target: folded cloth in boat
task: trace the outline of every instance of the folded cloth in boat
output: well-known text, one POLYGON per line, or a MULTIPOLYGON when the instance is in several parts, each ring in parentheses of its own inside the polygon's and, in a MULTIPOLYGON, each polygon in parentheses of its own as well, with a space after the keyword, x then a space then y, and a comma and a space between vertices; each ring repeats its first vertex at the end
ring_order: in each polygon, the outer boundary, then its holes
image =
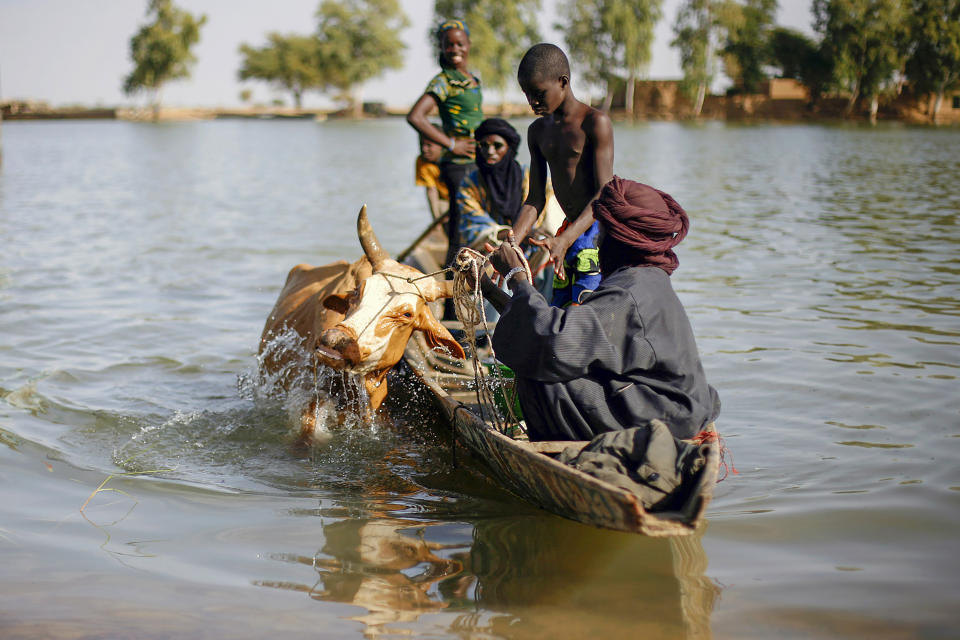
POLYGON ((691 485, 696 474, 705 465, 705 456, 700 446, 675 438, 663 421, 653 419, 647 425, 600 434, 578 452, 575 448, 567 448, 559 456, 559 461, 604 481, 637 495, 645 509, 655 511, 675 508, 683 499, 683 489, 691 485))

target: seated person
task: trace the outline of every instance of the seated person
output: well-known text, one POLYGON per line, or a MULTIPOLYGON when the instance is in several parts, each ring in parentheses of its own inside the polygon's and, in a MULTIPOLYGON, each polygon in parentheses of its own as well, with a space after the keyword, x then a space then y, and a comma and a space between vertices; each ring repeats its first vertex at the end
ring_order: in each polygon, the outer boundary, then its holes
POLYGON ((436 219, 446 213, 449 206, 449 196, 447 187, 441 178, 439 162, 444 153, 444 149, 438 144, 420 134, 419 137, 421 153, 416 159, 415 180, 415 186, 424 186, 428 204, 428 206, 433 218, 436 219))
POLYGON ((685 237, 689 224, 685 212, 669 195, 651 187, 614 177, 602 190, 592 209, 600 224, 599 259, 603 279, 596 290, 584 296, 581 304, 563 308, 551 307, 536 289, 528 284, 516 252, 505 242, 491 256, 492 265, 505 277, 513 296, 509 297, 488 279, 483 280, 483 295, 503 308, 492 340, 498 359, 513 369, 530 440, 589 440, 601 433, 644 425, 654 418, 662 420, 676 438, 690 438, 715 419, 721 406, 716 392, 707 382, 687 315, 668 278, 679 264, 672 248, 685 237))
MULTIPOLYGON (((477 167, 468 172, 461 183, 456 197, 459 214, 458 232, 462 245, 481 251, 485 244, 498 246, 511 230, 516 217, 527 196, 529 185, 529 169, 517 162, 516 156, 521 140, 519 133, 505 119, 491 118, 483 121, 474 133, 477 143, 477 167)), ((534 277, 537 284, 548 283, 543 289, 549 295, 552 288, 552 280, 546 270, 548 253, 529 245, 525 251, 527 258, 532 260, 531 268, 535 270, 534 277), (540 253, 539 260, 533 259, 534 253, 540 253)))

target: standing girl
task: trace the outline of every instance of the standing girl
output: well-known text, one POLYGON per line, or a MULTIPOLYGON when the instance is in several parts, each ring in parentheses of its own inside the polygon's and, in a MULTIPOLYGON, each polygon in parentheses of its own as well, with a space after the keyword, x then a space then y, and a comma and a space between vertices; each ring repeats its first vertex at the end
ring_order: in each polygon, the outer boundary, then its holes
POLYGON ((469 30, 462 20, 450 20, 439 26, 437 34, 441 71, 431 80, 423 94, 407 114, 407 122, 424 137, 443 146, 446 150, 440 162, 441 176, 451 196, 447 228, 449 244, 446 263, 450 263, 459 245, 458 233, 459 217, 454 196, 465 174, 474 168, 475 145, 473 135, 483 118, 481 109, 482 97, 480 81, 468 68, 468 56, 470 47, 469 30), (435 104, 438 108, 443 130, 429 123, 428 115, 435 104))

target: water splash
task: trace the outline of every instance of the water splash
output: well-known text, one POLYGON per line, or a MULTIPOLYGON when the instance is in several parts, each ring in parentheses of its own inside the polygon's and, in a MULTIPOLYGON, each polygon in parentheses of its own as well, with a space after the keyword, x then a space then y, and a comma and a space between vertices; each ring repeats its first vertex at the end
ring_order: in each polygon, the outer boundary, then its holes
POLYGON ((312 364, 305 338, 292 329, 287 329, 271 338, 263 347, 256 359, 256 367, 246 371, 238 377, 238 391, 241 397, 253 400, 279 397, 288 389, 298 387, 306 387, 311 377, 312 364))
POLYGON ((238 391, 241 396, 260 403, 266 400, 280 401, 292 430, 298 430, 304 413, 312 410, 318 443, 328 441, 333 429, 342 428, 376 431, 376 422, 366 409, 371 403, 362 377, 350 372, 337 370, 318 364, 312 352, 307 348, 306 339, 290 328, 272 337, 258 355, 256 370, 243 372, 238 379, 238 391))

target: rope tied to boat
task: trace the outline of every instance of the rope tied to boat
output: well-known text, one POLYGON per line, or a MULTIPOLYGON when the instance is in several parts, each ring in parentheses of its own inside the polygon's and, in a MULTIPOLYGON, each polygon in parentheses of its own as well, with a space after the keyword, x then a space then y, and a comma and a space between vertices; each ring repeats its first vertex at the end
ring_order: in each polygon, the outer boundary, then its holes
POLYGON ((739 471, 735 467, 732 453, 716 430, 712 429, 704 429, 689 439, 693 444, 702 445, 714 442, 718 442, 720 456, 719 465, 723 470, 723 475, 717 479, 718 483, 722 481, 731 473, 734 475, 739 475, 739 471))
MULTIPOLYGON (((480 284, 484 269, 489 260, 489 254, 485 254, 468 247, 462 247, 457 253, 451 266, 454 273, 453 300, 455 313, 463 326, 465 335, 471 349, 478 403, 482 413, 487 405, 492 415, 492 421, 499 432, 508 435, 510 425, 516 425, 525 431, 514 412, 512 399, 507 398, 505 382, 497 362, 495 351, 489 338, 490 334, 483 302, 480 284), (481 326, 488 337, 490 352, 494 365, 491 369, 492 385, 488 380, 477 350, 477 329, 481 326), (504 402, 508 420, 504 419, 497 410, 493 394, 494 385, 503 390, 504 402)), ((506 241, 507 245, 517 252, 526 271, 527 280, 533 283, 529 266, 523 253, 511 235, 506 241)))

